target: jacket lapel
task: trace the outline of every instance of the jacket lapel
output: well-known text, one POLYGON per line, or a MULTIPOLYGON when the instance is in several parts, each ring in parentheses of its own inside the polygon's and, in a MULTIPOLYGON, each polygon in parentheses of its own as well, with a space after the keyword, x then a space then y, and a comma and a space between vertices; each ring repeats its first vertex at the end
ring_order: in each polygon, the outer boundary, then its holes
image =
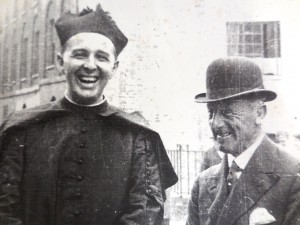
POLYGON ((208 191, 210 192, 210 195, 213 200, 211 206, 208 211, 208 214, 211 221, 211 224, 215 224, 227 199, 228 195, 228 190, 227 183, 226 179, 228 174, 228 162, 227 155, 225 155, 222 161, 221 167, 220 171, 215 177, 209 178, 210 187, 208 187, 208 191))
POLYGON ((271 160, 275 157, 274 154, 274 145, 265 137, 260 145, 253 155, 245 169, 236 184, 233 188, 221 213, 217 225, 225 224, 229 225, 233 224, 242 216, 250 210, 269 189, 279 180, 279 176, 274 173, 275 165, 275 160, 271 160))

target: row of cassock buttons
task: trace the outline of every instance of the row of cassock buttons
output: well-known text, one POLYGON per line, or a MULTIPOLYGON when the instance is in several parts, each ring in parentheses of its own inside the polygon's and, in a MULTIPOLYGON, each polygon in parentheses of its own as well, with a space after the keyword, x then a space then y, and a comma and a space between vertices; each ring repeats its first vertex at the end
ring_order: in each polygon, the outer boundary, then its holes
POLYGON ((149 149, 146 149, 146 192, 147 194, 151 194, 152 192, 150 186, 151 182, 150 181, 150 177, 151 173, 150 168, 151 164, 150 161, 151 153, 149 149))
MULTIPOLYGON (((75 192, 75 196, 77 199, 81 199, 82 195, 81 193, 81 189, 79 188, 77 188, 75 192)), ((73 217, 77 217, 81 215, 83 213, 79 210, 74 210, 72 214, 73 217)), ((83 165, 84 163, 84 159, 85 158, 81 157, 77 160, 77 162, 79 165, 83 165)), ((81 142, 81 144, 80 142, 78 146, 81 150, 82 149, 86 148, 86 146, 85 142, 81 142)), ((77 181, 79 182, 83 180, 83 176, 79 175, 76 178, 77 181)), ((84 128, 83 127, 80 131, 80 133, 85 134, 87 133, 87 130, 84 128)))

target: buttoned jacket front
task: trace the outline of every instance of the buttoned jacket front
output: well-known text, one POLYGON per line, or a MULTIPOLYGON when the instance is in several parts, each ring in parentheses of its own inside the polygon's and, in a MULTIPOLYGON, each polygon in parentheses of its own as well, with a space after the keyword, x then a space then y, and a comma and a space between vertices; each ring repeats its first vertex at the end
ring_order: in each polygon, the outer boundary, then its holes
POLYGON ((177 179, 158 134, 151 130, 130 121, 125 113, 106 103, 100 108, 91 108, 79 107, 70 103, 64 99, 63 101, 23 111, 12 115, 1 127, 0 201, 0 224, 44 225, 81 224, 90 225, 103 224, 162 224, 163 216, 163 203, 165 199, 165 189, 176 183, 177 179))

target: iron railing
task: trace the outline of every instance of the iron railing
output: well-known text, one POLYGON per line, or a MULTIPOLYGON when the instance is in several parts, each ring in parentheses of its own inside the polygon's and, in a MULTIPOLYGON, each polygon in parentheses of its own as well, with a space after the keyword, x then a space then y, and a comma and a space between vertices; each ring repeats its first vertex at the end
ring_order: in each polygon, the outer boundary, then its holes
POLYGON ((176 173, 178 176, 178 180, 177 184, 173 186, 173 189, 177 194, 182 195, 189 195, 193 186, 196 176, 200 173, 201 167, 201 160, 203 155, 203 151, 189 150, 189 145, 186 145, 184 150, 182 145, 177 145, 177 148, 174 150, 167 150, 167 152, 174 168, 176 173))

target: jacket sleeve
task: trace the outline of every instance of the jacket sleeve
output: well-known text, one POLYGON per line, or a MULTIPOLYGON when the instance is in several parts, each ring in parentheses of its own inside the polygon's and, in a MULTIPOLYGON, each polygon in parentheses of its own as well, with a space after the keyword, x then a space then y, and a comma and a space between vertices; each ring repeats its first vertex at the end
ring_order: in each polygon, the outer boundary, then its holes
MULTIPOLYGON (((160 169, 168 164, 168 170, 174 172, 168 158, 161 159, 161 151, 165 154, 165 150, 161 144, 161 141, 158 135, 156 136, 145 134, 139 134, 136 139, 134 145, 132 163, 132 168, 130 180, 129 197, 128 195, 127 206, 117 225, 141 225, 139 224, 148 225, 163 225, 163 220, 165 193, 166 186, 164 184, 166 179, 163 173, 160 169)), ((169 178, 174 181, 168 181, 168 186, 173 185, 177 180, 177 176, 175 174, 169 178)))
POLYGON ((22 225, 21 219, 20 208, 20 186, 22 174, 23 162, 23 158, 24 138, 25 136, 23 132, 14 131, 12 136, 6 135, 3 131, 0 135, 0 225, 22 225))
POLYGON ((295 181, 292 187, 289 195, 289 201, 287 207, 287 211, 285 215, 285 219, 284 220, 283 225, 296 225, 300 224, 300 168, 299 164, 298 167, 298 171, 295 175, 295 181))

